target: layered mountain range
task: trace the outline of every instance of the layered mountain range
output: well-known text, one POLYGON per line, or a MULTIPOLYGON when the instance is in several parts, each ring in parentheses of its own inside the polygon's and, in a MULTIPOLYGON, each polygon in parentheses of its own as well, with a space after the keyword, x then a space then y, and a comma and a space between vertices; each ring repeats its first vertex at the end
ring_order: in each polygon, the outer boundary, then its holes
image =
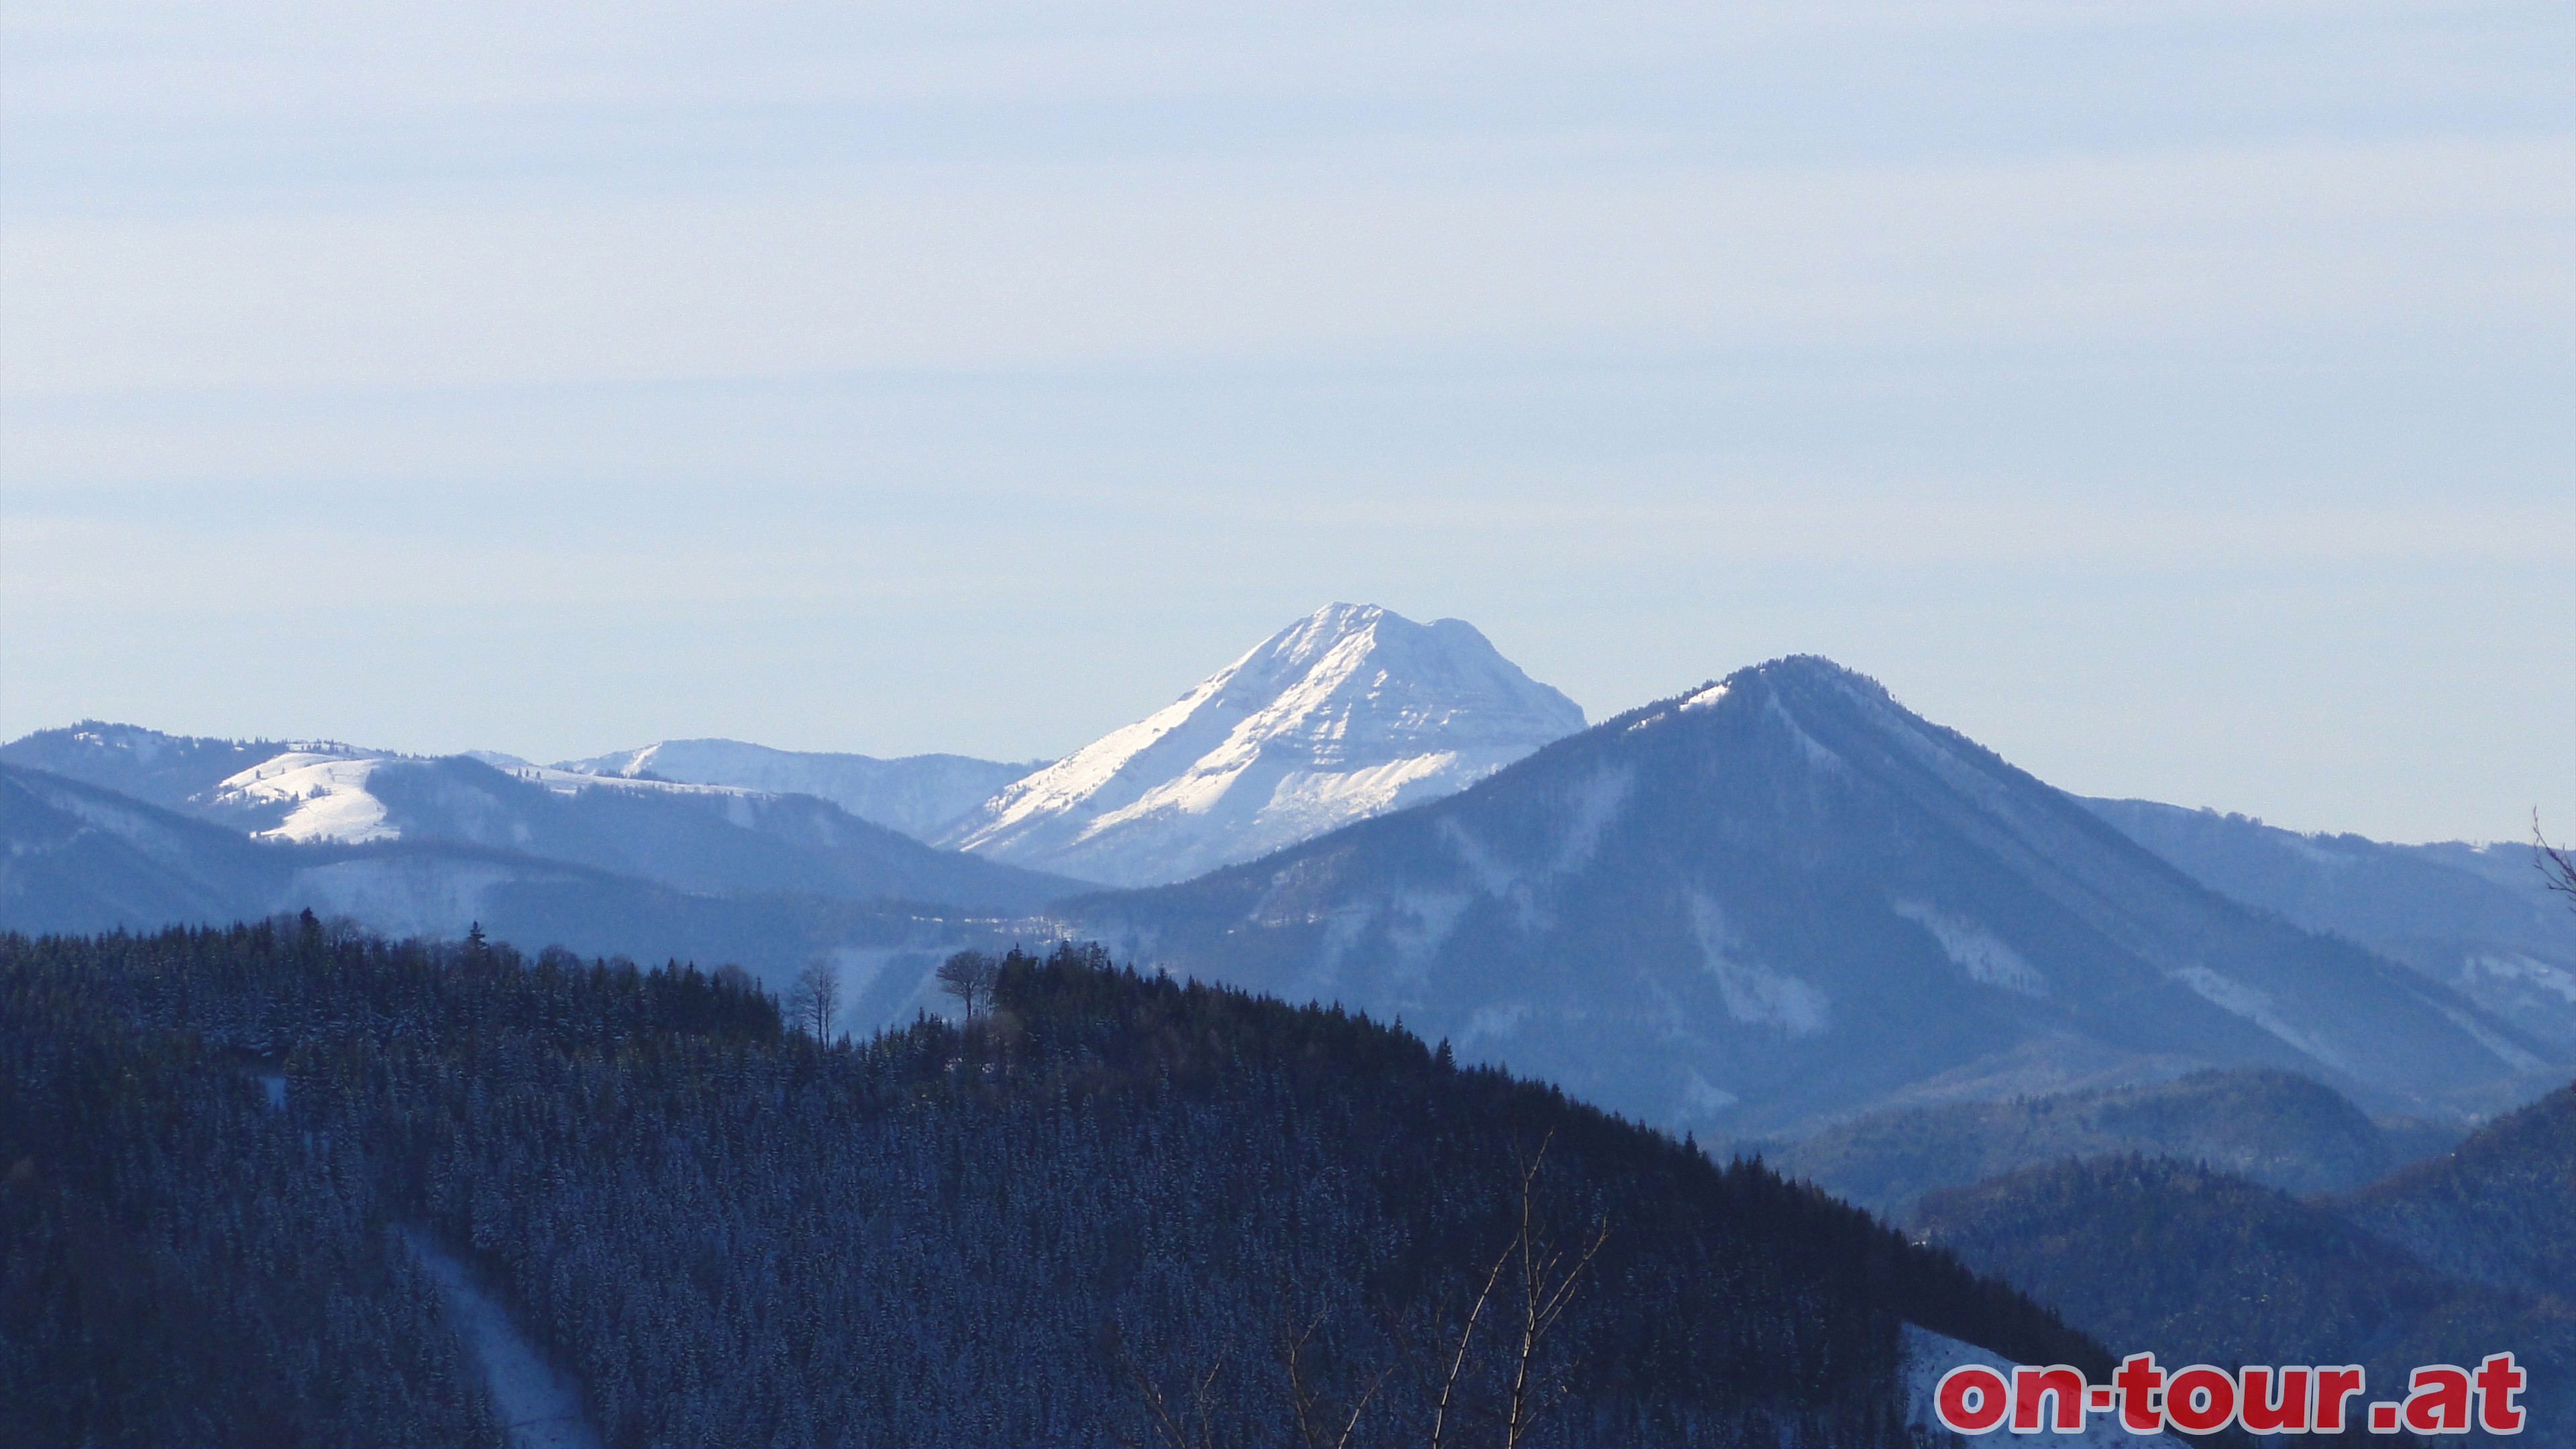
POLYGON ((2441 980, 2494 1013, 2550 1038, 2562 1051, 2576 1046, 2576 931, 2570 931, 2567 900, 2553 893, 2526 843, 2392 845, 2349 834, 2305 836, 2246 817, 2135 800, 2086 800, 2086 807, 2211 890, 2275 914, 2307 930, 2337 934, 2441 980))
POLYGON ((1861 1114, 2057 1091, 2145 1086, 2208 1068, 2273 1068, 2331 1083, 2373 1112, 2473 1118, 2547 1091, 2576 1059, 2576 930, 2493 852, 2297 837, 2234 817, 2067 796, 1899 706, 1871 681, 1817 658, 1780 659, 1586 730, 1577 706, 1508 663, 1470 626, 1336 604, 1274 635, 1165 709, 1037 770, 959 756, 809 755, 719 740, 675 741, 545 767, 493 752, 431 760, 323 741, 235 743, 89 723, 0 745, 0 927, 83 931, 312 909, 397 933, 459 936, 469 924, 586 953, 737 961, 778 983, 815 958, 838 963, 858 1030, 942 1005, 929 972, 947 950, 1073 935, 1100 939, 1141 965, 1399 1016, 1471 1060, 1508 1061, 1645 1120, 1724 1139, 1797 1135, 1861 1114), (1102 892, 1100 879, 1166 884, 1102 892))
MULTIPOLYGON (((2565 1244, 2576 1045, 2576 924, 2517 847, 2409 846, 2281 831, 2241 816, 2063 794, 1826 659, 1778 658, 1585 729, 1579 708, 1508 663, 1473 628, 1338 604, 1281 631, 1165 708, 1049 764, 787 752, 726 740, 676 740, 548 766, 492 751, 433 759, 327 741, 210 741, 93 721, 0 745, 0 931, 75 933, 314 912, 228 938, 350 945, 353 924, 398 936, 485 936, 597 956, 741 963, 780 992, 810 963, 829 964, 844 988, 840 1026, 862 1034, 944 1008, 932 971, 952 951, 1078 938, 1150 973, 1094 980, 1082 1010, 1184 1000, 1157 970, 1338 1009, 1289 1014, 1299 1072, 1355 1009, 1434 1041, 1437 1080, 1492 1084, 1498 1063, 1642 1123, 1736 1148, 1931 1237, 2119 1346, 2185 1358, 2366 1361, 2380 1378, 2408 1363, 2511 1347, 2550 1381, 2532 1396, 2545 1434, 2569 1421, 2565 1244)), ((1870 1367, 1886 1423, 1923 1423, 1942 1367, 1993 1353, 1932 1331, 1918 1315, 1870 1367)), ((1165 1079, 1252 1060, 1203 1030, 1245 998, 1193 991, 1187 1031, 1148 1025, 1165 1079)), ((539 953, 541 987, 694 980, 565 969, 562 950, 539 953)), ((385 961, 494 958, 479 944, 367 946, 385 961)), ((874 1049, 892 1064, 949 1028, 918 1022, 874 1049)), ((874 1215, 853 1228, 876 1254, 909 1233, 874 1215)))
POLYGON ((557 771, 605 778, 644 779, 730 787, 775 794, 802 794, 829 801, 851 814, 927 842, 943 834, 1003 787, 1045 763, 1013 764, 950 754, 934 754, 888 759, 845 753, 794 752, 725 739, 672 740, 555 765, 557 771))
POLYGON ((1721 1134, 1798 1131, 1864 1110, 2144 1081, 2209 1066, 2274 1066, 2330 1082, 2376 1110, 2487 1111, 2556 1086, 2569 1060, 2549 1035, 2486 1011, 2438 980, 2336 936, 2313 934, 2205 888, 2073 800, 1956 733, 1913 716, 1872 681, 1818 658, 1788 658, 1622 716, 1543 750, 1466 792, 1168 888, 1066 902, 1067 928, 1138 960, 1299 999, 1339 999, 1451 1040, 1460 1054, 1538 1073, 1645 1120, 1721 1134))

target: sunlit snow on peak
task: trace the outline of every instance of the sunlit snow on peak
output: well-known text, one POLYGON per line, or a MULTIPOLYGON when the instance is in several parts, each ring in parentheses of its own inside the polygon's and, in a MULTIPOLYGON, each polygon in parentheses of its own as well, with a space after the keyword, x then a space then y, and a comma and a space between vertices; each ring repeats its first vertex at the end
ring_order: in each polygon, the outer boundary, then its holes
POLYGON ((1474 627, 1456 619, 1420 624, 1373 605, 1333 604, 1282 630, 1159 711, 1007 786, 947 835, 946 844, 1121 885, 1170 881, 1250 858, 1365 817, 1450 794, 1584 725, 1579 706, 1511 665, 1474 627))
POLYGON ((258 837, 305 843, 325 840, 354 843, 396 838, 399 832, 387 824, 384 804, 366 790, 368 778, 385 760, 290 750, 225 779, 213 794, 214 803, 221 805, 289 804, 290 812, 279 825, 256 833, 258 837))

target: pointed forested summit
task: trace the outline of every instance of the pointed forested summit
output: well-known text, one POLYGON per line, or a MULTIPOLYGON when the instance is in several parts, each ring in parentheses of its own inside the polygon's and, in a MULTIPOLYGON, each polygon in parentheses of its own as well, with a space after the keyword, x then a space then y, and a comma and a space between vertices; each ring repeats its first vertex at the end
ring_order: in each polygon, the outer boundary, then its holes
POLYGON ((2548 1086, 2549 1048, 2416 974, 2348 943, 2312 935, 2212 894, 2069 798, 1962 736, 1905 711, 1877 683, 1817 657, 1762 664, 1551 745, 1457 796, 1353 827, 1176 887, 1068 903, 1072 928, 1167 967, 1297 998, 1338 999, 1451 1038, 1465 1058, 1505 1061, 1650 1121, 1707 1132, 1776 1132, 1868 1109, 2161 1078, 2197 1066, 2270 1066, 2312 1075, 2383 1111, 2532 1095, 2548 1086))
POLYGON ((1275 634, 1172 704, 1006 787, 944 835, 943 843, 1015 863, 1125 886, 1174 881, 1290 845, 1350 822, 1450 794, 1584 725, 1581 708, 1507 661, 1473 626, 1454 618, 1419 624, 1376 606, 1336 603, 1275 634))

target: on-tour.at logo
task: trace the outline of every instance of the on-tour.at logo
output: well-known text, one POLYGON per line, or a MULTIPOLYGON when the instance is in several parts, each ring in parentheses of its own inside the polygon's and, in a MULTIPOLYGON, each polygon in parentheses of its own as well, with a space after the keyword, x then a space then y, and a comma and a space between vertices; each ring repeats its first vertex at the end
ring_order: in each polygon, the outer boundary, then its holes
POLYGON ((2486 1355, 2474 1371, 2445 1363, 2412 1368, 2405 1399, 2368 1401, 2355 1416, 2350 1402, 2367 1394, 2366 1371, 2360 1366, 2245 1366, 2232 1372, 2204 1363, 2165 1372, 2150 1353, 2129 1354, 2108 1384, 2090 1384, 2081 1370, 2068 1365, 2016 1366, 2009 1372, 1982 1364, 1963 1365, 1946 1372, 1936 1388, 1935 1411, 1941 1426, 1960 1434, 1985 1434, 2003 1427, 2016 1434, 2083 1432, 2090 1414, 2117 1414, 2120 1427, 2135 1434, 2169 1430, 2198 1435, 2236 1427, 2255 1433, 2339 1433, 2354 1427, 2373 1433, 2466 1434, 2474 1426, 2493 1434, 2519 1434, 2526 1414, 2516 1401, 2528 1381, 2511 1352, 2486 1355))

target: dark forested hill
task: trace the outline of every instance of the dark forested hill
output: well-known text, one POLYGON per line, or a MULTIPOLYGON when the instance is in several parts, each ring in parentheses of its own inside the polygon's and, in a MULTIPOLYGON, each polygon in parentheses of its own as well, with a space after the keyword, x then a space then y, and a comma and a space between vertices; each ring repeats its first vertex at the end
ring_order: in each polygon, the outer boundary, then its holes
MULTIPOLYGON (((140 1028, 120 973, 89 974, 78 948, 0 938, 0 1347, 0 1442, 15 1446, 201 1445, 243 1449, 368 1445, 496 1449, 504 1441, 482 1388, 442 1324, 432 1287, 385 1238, 377 1174, 356 1141, 316 1134, 269 1107, 240 1050, 214 1047, 190 1031, 140 1028)), ((184 996, 210 1004, 226 995, 220 982, 172 980, 184 996)))
POLYGON ((1968 1184, 2058 1158, 2137 1154, 2201 1162, 2295 1194, 2348 1191, 2380 1177, 2401 1163, 2448 1145, 2459 1134, 2410 1123, 2378 1124, 2330 1087, 2289 1073, 2257 1069, 2197 1072, 2166 1082, 1988 1102, 1959 1103, 1873 1114, 1765 1152, 1775 1167, 1859 1204, 1901 1220, 1927 1190, 1968 1184))
POLYGON ((10 1236, 0 1340, 48 1345, 0 1386, 0 1440, 48 1444, 112 1423, 132 1442, 212 1442, 188 1415, 277 1400, 317 1405, 258 1443, 472 1442, 490 1431, 385 1235, 409 1225, 475 1261, 530 1334, 582 1381, 589 1414, 613 1445, 1095 1445, 1155 1441, 1155 1403, 1244 1445, 1296 1443, 1295 1404, 1345 1405, 1373 1389, 1355 1444, 1418 1443, 1479 1285, 1506 1276, 1457 1379, 1451 1412, 1478 1424, 1509 1410, 1523 1263, 1550 1280, 1598 1241, 1564 1313, 1530 1360, 1548 1444, 1908 1444, 1897 1385, 1899 1324, 1910 1321, 2026 1361, 2106 1365, 2102 1352, 2017 1295, 1758 1165, 1717 1166, 1695 1150, 1360 1018, 1111 970, 1094 950, 1005 963, 991 1010, 962 1028, 930 1019, 858 1047, 781 1032, 776 1008, 739 981, 334 934, 309 918, 216 931, 0 942, 0 1038, 16 1088, 0 1100, 0 1212, 54 1227, 10 1236), (101 1300, 112 1324, 146 1313, 120 1265, 143 1252, 146 1268, 213 1296, 113 1351, 58 1326, 101 1300), (270 1342, 290 1342, 306 1377, 278 1388, 230 1381, 197 1410, 173 1386, 218 1382, 270 1342), (271 1115, 227 1059, 277 1061, 284 1105, 271 1115), (326 1249, 275 1277, 279 1234, 314 1236, 326 1249))
POLYGON ((2511 1290, 2553 1297, 2568 1311, 2576 1314, 2576 1085, 2571 1085, 2485 1126, 2448 1154, 2415 1165, 2338 1203, 2344 1215, 2384 1237, 2403 1244, 2431 1264, 2457 1276, 2511 1290))
POLYGON ((2208 1167, 2129 1155, 2056 1163, 1925 1196, 1916 1219, 1928 1241, 1950 1248, 1972 1266, 2007 1278, 2120 1352, 2153 1351, 2166 1363, 2365 1364, 2375 1391, 2404 1387, 2406 1368, 2429 1363, 2475 1364, 2483 1354, 2513 1350, 2530 1373, 2535 1442, 2562 1443, 2576 1430, 2576 1317, 2565 1305, 2447 1275, 2401 1245, 2357 1226, 2321 1201, 2305 1201, 2208 1167))

